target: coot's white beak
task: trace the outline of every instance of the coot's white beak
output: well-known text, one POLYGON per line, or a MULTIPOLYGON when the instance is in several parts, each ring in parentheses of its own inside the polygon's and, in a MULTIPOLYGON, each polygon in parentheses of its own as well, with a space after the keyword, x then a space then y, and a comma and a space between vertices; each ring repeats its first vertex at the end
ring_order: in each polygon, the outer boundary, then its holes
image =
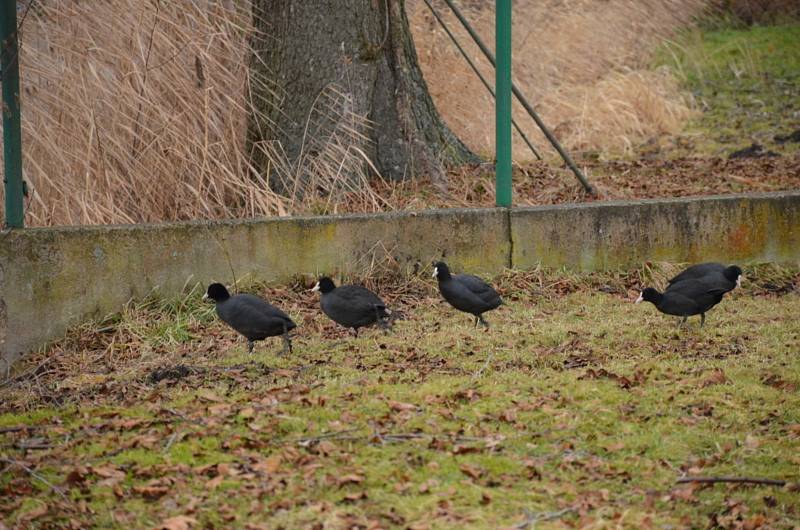
POLYGON ((742 275, 739 275, 737 278, 736 283, 736 287, 741 287, 742 277, 742 275))
POLYGON ((318 281, 312 289, 311 288, 312 292, 318 292, 320 289, 320 285, 318 281))
POLYGON ((435 278, 438 276, 438 267, 434 267, 433 272, 433 273, 432 277, 435 278))
POLYGON ((639 296, 635 301, 635 304, 637 304, 643 301, 643 292, 641 292, 639 296))
POLYGON ((207 291, 202 297, 203 302, 204 301, 207 301, 209 298, 207 291))

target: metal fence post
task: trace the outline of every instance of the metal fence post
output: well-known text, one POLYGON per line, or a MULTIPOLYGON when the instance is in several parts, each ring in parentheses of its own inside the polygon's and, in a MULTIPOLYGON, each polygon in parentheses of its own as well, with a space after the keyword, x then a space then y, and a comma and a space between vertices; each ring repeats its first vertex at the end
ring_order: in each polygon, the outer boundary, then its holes
POLYGON ((19 72, 16 0, 0 0, 0 72, 2 72, 2 112, 4 159, 5 211, 5 228, 22 228, 24 223, 22 165, 19 72))
POLYGON ((510 207, 512 203, 511 162, 512 147, 511 136, 511 99, 512 95, 511 74, 511 0, 496 0, 496 7, 496 123, 496 206, 510 207))

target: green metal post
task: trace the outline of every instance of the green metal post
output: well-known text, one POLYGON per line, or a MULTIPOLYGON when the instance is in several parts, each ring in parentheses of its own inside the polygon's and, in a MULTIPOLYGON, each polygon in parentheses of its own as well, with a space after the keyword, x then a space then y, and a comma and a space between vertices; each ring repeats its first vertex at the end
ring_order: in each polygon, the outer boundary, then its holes
POLYGON ((511 139, 511 103, 512 99, 511 76, 511 0, 496 0, 496 144, 496 205, 502 207, 510 207, 512 202, 511 163, 512 144, 511 139))
POLYGON ((24 221, 22 166, 19 73, 16 0, 0 0, 0 72, 2 72, 2 112, 4 159, 5 209, 5 227, 10 228, 22 228, 24 221))

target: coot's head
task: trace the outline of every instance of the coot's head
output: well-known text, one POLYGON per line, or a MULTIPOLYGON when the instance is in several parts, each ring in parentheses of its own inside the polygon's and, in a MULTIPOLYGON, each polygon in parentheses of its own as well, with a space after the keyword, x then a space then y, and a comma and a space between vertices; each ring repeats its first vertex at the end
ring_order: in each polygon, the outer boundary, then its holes
POLYGON ((648 287, 644 289, 634 303, 639 303, 643 301, 647 301, 653 303, 657 303, 661 299, 662 295, 656 289, 648 287))
POLYGON ((203 297, 204 300, 210 299, 216 302, 222 302, 231 297, 228 291, 225 286, 219 283, 212 283, 208 288, 206 293, 203 297))
POLYGON ((324 294, 333 291, 336 287, 333 281, 328 277, 321 277, 312 289, 312 291, 318 291, 324 294))
POLYGON ((439 280, 444 280, 450 277, 450 272, 448 267, 446 263, 440 261, 435 264, 433 270, 433 277, 439 280))
POLYGON ((743 275, 743 272, 741 268, 735 265, 733 265, 726 268, 723 274, 730 282, 735 282, 737 287, 741 287, 741 283, 743 275))

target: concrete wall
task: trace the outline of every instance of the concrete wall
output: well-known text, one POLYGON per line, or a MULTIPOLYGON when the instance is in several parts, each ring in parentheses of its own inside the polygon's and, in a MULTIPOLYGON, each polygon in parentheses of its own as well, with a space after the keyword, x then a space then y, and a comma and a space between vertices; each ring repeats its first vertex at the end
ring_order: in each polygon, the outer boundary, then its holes
POLYGON ((680 199, 602 202, 516 209, 510 213, 513 246, 512 261, 514 267, 524 269, 540 264, 547 267, 566 267, 589 271, 624 267, 649 261, 695 262, 699 261, 800 263, 800 192, 791 192, 680 199))
POLYGON ((143 297, 155 289, 167 296, 181 292, 190 283, 231 282, 231 268, 238 278, 249 276, 270 281, 284 281, 303 273, 330 273, 368 270, 373 257, 379 261, 390 255, 409 268, 429 266, 435 258, 444 257, 456 267, 490 273, 510 265, 510 239, 507 213, 501 210, 461 209, 457 210, 332 217, 294 218, 143 225, 16 230, 0 234, 0 352, 6 363, 62 334, 70 325, 118 311, 129 299, 143 297))
POLYGON ((156 289, 166 297, 181 292, 189 283, 230 282, 232 267, 240 278, 247 275, 270 281, 284 281, 303 273, 361 272, 368 269, 373 259, 382 260, 389 254, 410 271, 443 256, 456 270, 493 274, 505 267, 530 268, 539 265, 590 270, 635 266, 646 260, 683 261, 766 262, 800 263, 800 192, 687 199, 611 202, 515 209, 461 209, 331 217, 269 219, 126 226, 36 229, 0 233, 0 353, 6 363, 62 334, 68 326, 117 311, 130 299, 142 297, 156 289))

